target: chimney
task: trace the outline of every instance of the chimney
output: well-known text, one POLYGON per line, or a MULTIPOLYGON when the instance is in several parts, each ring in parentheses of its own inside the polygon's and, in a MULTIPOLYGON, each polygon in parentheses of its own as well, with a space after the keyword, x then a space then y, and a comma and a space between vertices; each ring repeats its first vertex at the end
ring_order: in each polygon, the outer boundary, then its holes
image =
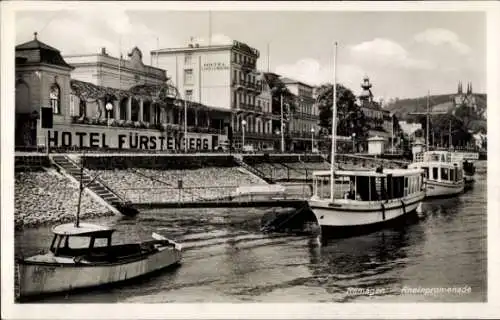
POLYGON ((106 50, 105 46, 104 48, 103 46, 101 49, 101 55, 107 55, 106 50))
POLYGON ((199 48, 199 44, 197 42, 195 45, 196 48, 199 48))

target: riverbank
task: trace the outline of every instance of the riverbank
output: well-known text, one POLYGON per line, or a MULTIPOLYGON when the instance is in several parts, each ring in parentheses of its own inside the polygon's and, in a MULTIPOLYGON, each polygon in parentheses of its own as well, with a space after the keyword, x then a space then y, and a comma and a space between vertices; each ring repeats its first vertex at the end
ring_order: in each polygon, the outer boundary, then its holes
MULTIPOLYGON (((49 224, 74 221, 78 205, 78 186, 55 170, 48 168, 39 168, 35 171, 23 171, 15 173, 15 207, 14 216, 16 229, 20 229, 28 227, 36 227, 49 224)), ((84 192, 81 201, 81 220, 112 215, 114 214, 103 205, 84 192)))

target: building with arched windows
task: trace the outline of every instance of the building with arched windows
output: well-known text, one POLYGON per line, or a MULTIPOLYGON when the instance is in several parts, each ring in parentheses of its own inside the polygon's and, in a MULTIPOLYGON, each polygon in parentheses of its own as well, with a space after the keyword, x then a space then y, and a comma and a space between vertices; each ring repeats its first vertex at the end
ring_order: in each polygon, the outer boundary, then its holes
POLYGON ((228 140, 222 121, 218 120, 221 112, 218 108, 180 99, 179 91, 169 82, 165 70, 145 65, 142 61, 142 53, 137 47, 133 48, 126 59, 109 56, 103 48, 99 54, 78 55, 63 57, 59 50, 39 41, 35 32, 35 38, 31 41, 16 46, 16 146, 32 147, 48 145, 53 148, 92 148, 115 149, 176 150, 183 149, 210 150, 216 148, 219 142, 228 140), (42 128, 40 117, 42 107, 52 108, 53 128, 42 128))

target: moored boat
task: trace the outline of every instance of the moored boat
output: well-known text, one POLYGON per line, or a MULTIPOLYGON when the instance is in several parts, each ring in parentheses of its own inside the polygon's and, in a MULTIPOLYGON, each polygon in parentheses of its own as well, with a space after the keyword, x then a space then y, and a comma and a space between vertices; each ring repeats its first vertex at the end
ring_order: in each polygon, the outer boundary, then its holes
POLYGON ((154 233, 152 240, 138 243, 112 245, 112 235, 115 229, 98 225, 83 223, 77 225, 70 223, 57 226, 52 229, 54 235, 48 253, 33 256, 18 261, 19 283, 19 293, 21 298, 26 297, 92 287, 119 282, 135 278, 181 262, 181 249, 180 245, 159 235, 154 233))
MULTIPOLYGON (((28 297, 92 287, 116 283, 146 275, 173 265, 180 263, 182 249, 179 244, 156 233, 152 234, 152 240, 135 243, 112 245, 112 236, 116 229, 110 227, 86 223, 80 223, 79 215, 82 192, 85 188, 81 177, 80 180, 79 197, 75 223, 67 223, 56 226, 52 229, 53 237, 48 252, 26 258, 16 259, 17 264, 18 292, 21 299, 28 297)), ((79 176, 83 176, 83 165, 79 176)))
POLYGON ((308 201, 309 206, 313 212, 321 229, 322 237, 327 237, 355 233, 363 233, 395 221, 415 211, 420 205, 425 196, 423 185, 423 170, 417 169, 396 169, 384 170, 380 168, 376 170, 358 171, 335 170, 336 102, 336 53, 337 45, 335 43, 333 96, 330 171, 313 171, 313 195, 308 201), (343 183, 346 179, 349 183, 343 183))
POLYGON ((335 180, 341 177, 350 179, 346 189, 343 185, 334 184, 333 198, 330 191, 331 171, 321 171, 313 173, 313 195, 309 201, 309 205, 317 219, 323 234, 333 234, 348 230, 354 232, 380 227, 413 212, 418 208, 425 196, 423 181, 422 170, 416 169, 389 169, 382 172, 372 171, 334 171, 335 180))
POLYGON ((451 153, 447 151, 426 151, 416 156, 415 161, 409 165, 409 168, 419 168, 424 170, 426 191, 426 197, 442 197, 458 195, 464 191, 464 184, 463 165, 461 161, 457 160, 453 161, 451 153))

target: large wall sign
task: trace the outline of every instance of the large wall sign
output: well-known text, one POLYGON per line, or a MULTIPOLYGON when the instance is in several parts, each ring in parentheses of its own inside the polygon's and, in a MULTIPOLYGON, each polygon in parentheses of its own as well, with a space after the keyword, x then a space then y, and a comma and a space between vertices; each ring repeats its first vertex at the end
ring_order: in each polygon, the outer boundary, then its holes
POLYGON ((93 149, 104 148, 121 149, 160 150, 184 150, 184 146, 187 141, 188 150, 212 150, 218 146, 213 144, 219 141, 223 141, 227 139, 224 135, 216 135, 200 133, 188 133, 187 138, 173 134, 151 130, 140 130, 91 126, 79 125, 66 126, 60 125, 54 125, 54 129, 44 130, 45 140, 48 135, 48 142, 50 147, 79 148, 89 148, 93 149))
POLYGON ((229 67, 226 63, 222 62, 215 62, 213 63, 204 63, 203 66, 203 70, 206 71, 226 70, 230 68, 229 67))

